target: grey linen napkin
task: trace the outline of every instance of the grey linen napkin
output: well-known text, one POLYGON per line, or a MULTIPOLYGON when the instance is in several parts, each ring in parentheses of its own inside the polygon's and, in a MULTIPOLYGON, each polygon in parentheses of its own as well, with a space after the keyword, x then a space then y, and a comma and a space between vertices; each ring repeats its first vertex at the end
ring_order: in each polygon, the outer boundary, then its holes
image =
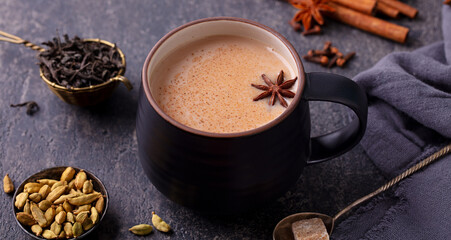
MULTIPOLYGON (((444 40, 409 53, 403 52, 390 54, 383 58, 372 68, 357 75, 354 80, 367 91, 369 103, 368 122, 367 131, 361 143, 367 154, 387 180, 392 178, 451 142, 451 6, 444 6, 442 10, 442 27, 444 40)), ((397 239, 422 240, 451 239, 451 156, 450 154, 401 182, 390 191, 374 198, 339 224, 331 238, 336 240, 371 239, 397 239)))

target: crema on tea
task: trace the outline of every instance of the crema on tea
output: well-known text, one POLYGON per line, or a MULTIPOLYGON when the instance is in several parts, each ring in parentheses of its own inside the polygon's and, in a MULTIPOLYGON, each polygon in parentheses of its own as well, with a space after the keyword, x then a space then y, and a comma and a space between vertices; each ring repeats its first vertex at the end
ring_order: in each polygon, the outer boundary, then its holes
MULTIPOLYGON (((268 105, 269 97, 258 101, 252 101, 255 97, 262 93, 262 90, 252 87, 251 84, 267 85, 262 78, 262 74, 266 74, 275 84, 279 71, 284 70, 285 79, 292 79, 296 77, 294 72, 285 59, 270 46, 253 39, 235 36, 224 35, 204 38, 187 44, 169 53, 167 57, 158 63, 152 76, 151 91, 153 97, 161 109, 173 119, 189 127, 203 131, 217 133, 230 133, 247 131, 261 126, 275 119, 286 109, 276 100, 275 105, 268 105)), ((289 90, 295 92, 298 85, 297 81, 289 90)), ((289 105, 291 99, 285 98, 289 105)))

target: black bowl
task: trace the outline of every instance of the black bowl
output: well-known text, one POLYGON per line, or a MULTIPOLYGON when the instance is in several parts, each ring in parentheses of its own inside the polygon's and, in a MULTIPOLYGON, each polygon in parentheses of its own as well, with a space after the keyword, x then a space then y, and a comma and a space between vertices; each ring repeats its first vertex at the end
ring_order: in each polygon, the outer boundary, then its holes
MULTIPOLYGON (((23 192, 24 187, 25 183, 34 182, 39 179, 52 179, 59 180, 63 172, 68 166, 61 166, 59 167, 48 168, 41 171, 32 175, 22 182, 15 192, 12 202, 12 206, 13 210, 14 218, 22 230, 30 236, 36 239, 43 240, 41 239, 46 239, 40 236, 36 236, 31 230, 30 226, 24 226, 18 221, 16 217, 16 213, 21 212, 15 207, 14 203, 17 195, 23 192)), ((93 231, 100 223, 103 219, 108 209, 109 197, 106 189, 102 182, 93 174, 85 169, 78 168, 72 167, 78 173, 81 169, 86 173, 89 180, 92 180, 94 190, 99 192, 103 195, 105 200, 105 204, 104 209, 100 215, 100 219, 92 228, 85 232, 80 236, 76 238, 77 239, 83 238, 93 231)))

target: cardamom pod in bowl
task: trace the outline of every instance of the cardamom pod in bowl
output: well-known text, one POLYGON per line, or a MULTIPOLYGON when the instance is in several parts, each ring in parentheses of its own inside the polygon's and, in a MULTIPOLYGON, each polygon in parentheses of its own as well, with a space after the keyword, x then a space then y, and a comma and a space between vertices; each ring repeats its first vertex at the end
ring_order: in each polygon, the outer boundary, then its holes
POLYGON ((13 210, 17 223, 24 232, 35 239, 79 239, 86 236, 91 232, 99 225, 106 213, 109 201, 107 190, 101 181, 93 174, 87 170, 74 167, 61 166, 52 168, 45 169, 29 177, 19 185, 12 200, 13 210))

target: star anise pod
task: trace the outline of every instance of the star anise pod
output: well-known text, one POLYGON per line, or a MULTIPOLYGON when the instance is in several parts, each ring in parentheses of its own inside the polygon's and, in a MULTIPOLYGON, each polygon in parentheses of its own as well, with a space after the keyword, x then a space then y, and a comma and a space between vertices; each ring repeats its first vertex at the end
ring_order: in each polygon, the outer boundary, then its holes
POLYGON ((288 105, 283 97, 292 98, 296 95, 292 91, 286 90, 293 86, 297 79, 297 77, 293 78, 295 79, 288 80, 284 82, 284 73, 282 69, 278 76, 277 80, 275 85, 265 74, 262 74, 262 78, 268 86, 263 85, 251 84, 255 88, 265 91, 253 99, 255 101, 271 96, 269 101, 269 105, 274 105, 276 100, 276 95, 279 100, 282 106, 286 108, 288 105))
POLYGON ((305 31, 310 29, 312 25, 312 17, 318 24, 322 25, 324 24, 324 20, 321 14, 321 11, 326 12, 333 12, 336 10, 327 4, 330 0, 288 0, 292 5, 299 10, 295 15, 291 21, 294 22, 302 22, 305 31))

